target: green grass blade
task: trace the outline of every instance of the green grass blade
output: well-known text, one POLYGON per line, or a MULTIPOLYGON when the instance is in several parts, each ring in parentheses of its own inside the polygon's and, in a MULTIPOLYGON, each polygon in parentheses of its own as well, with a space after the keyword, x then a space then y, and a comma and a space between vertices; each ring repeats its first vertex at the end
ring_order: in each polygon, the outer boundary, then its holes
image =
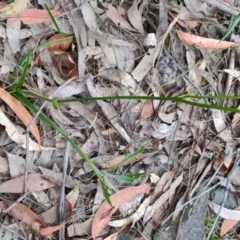
POLYGON ((21 63, 23 66, 24 64, 22 73, 19 79, 18 80, 18 81, 14 87, 14 90, 16 90, 20 88, 21 88, 24 83, 25 82, 27 73, 29 68, 29 64, 31 52, 28 52, 26 56, 25 61, 22 63, 21 63))
MULTIPOLYGON (((102 176, 102 174, 98 168, 94 165, 88 157, 77 145, 68 135, 65 131, 60 128, 56 123, 52 121, 43 114, 41 112, 38 116, 38 117, 41 121, 55 130, 59 133, 68 141, 69 141, 72 146, 87 163, 92 170, 103 186, 107 187, 102 176)), ((18 100, 34 114, 37 114, 38 110, 27 98, 20 93, 19 92, 15 92, 13 93, 12 93, 18 100)))
POLYGON ((51 20, 56 28, 59 34, 60 33, 62 36, 62 30, 61 32, 60 28, 57 23, 48 6, 45 2, 44 5, 51 19, 51 20))

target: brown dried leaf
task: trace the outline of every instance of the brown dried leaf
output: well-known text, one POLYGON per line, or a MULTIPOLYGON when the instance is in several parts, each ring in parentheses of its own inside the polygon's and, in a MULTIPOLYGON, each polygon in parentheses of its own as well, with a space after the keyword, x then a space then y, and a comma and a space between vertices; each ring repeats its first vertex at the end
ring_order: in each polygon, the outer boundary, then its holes
MULTIPOLYGON (((31 225, 35 222, 37 222, 42 226, 44 226, 44 222, 33 212, 27 207, 24 205, 20 203, 18 203, 10 212, 9 210, 9 214, 15 218, 16 219, 25 223, 29 225, 31 225)), ((2 201, 1 200, 0 205, 1 210, 4 210, 14 202, 11 201, 2 201)))
POLYGON ((13 112, 15 112, 18 117, 19 117, 26 127, 31 123, 31 125, 29 131, 30 129, 30 131, 36 139, 39 144, 40 144, 40 135, 37 126, 35 122, 31 122, 33 118, 23 105, 15 98, 10 94, 2 88, 0 88, 0 96, 3 101, 11 108, 13 112))
MULTIPOLYGON (((27 8, 16 14, 12 15, 7 19, 11 21, 18 19, 19 19, 25 24, 31 25, 32 24, 38 24, 50 19, 50 17, 47 11, 48 10, 41 9, 37 9, 31 8, 33 9, 27 9, 27 8)), ((52 15, 55 17, 59 15, 59 11, 53 10, 51 10, 52 15)))
MULTIPOLYGON (((56 43, 51 43, 49 46, 49 51, 51 55, 55 55, 65 53, 72 43, 73 42, 73 38, 67 40, 55 42, 56 43)), ((54 35, 48 39, 48 42, 51 42, 62 39, 62 38, 68 36, 65 34, 56 34, 54 35)))
POLYGON ((149 118, 154 114, 155 110, 153 105, 153 101, 149 99, 149 100, 146 101, 143 106, 142 111, 140 117, 141 115, 141 118, 145 119, 149 118))
POLYGON ((213 168, 214 170, 218 170, 218 174, 222 176, 224 176, 228 171, 231 165, 233 160, 232 156, 228 156, 226 159, 222 157, 221 157, 214 159, 213 168), (223 164, 222 163, 223 160, 225 160, 223 164), (220 169, 218 169, 220 165, 221 165, 220 169))
MULTIPOLYGON (((226 219, 224 220, 223 221, 221 227, 220 236, 222 237, 231 229, 239 222, 236 220, 230 220, 226 219)), ((239 210, 240 212, 240 206, 238 206, 238 207, 233 210, 239 210)))
POLYGON ((62 228, 63 226, 64 228, 65 223, 55 226, 53 226, 42 228, 41 228, 39 232, 41 235, 42 236, 48 235, 62 228))
POLYGON ((240 45, 234 42, 222 41, 217 39, 207 38, 201 37, 193 34, 182 32, 184 31, 178 30, 177 31, 178 36, 180 40, 180 41, 184 43, 184 44, 197 46, 198 47, 210 49, 218 49, 225 48, 233 46, 233 45, 237 46, 240 45))
POLYGON ((101 204, 96 213, 93 220, 92 229, 92 235, 93 239, 96 239, 97 235, 101 232, 109 221, 112 215, 117 211, 120 206, 134 199, 135 196, 141 193, 145 193, 149 191, 151 185, 147 184, 143 184, 136 187, 129 187, 119 191, 119 192, 113 194, 113 195, 109 197, 113 206, 112 208, 108 203, 104 202, 101 204))
MULTIPOLYGON (((47 180, 43 178, 41 174, 37 173, 32 173, 34 174, 28 174, 28 180, 29 186, 28 191, 32 192, 39 191, 43 190, 48 189, 54 186, 54 184, 47 180)), ((15 178, 14 178, 5 182, 3 182, 0 186, 0 193, 20 193, 23 191, 24 185, 24 176, 19 177, 15 178)))
POLYGON ((151 197, 150 204, 151 205, 155 202, 157 198, 161 195, 164 190, 166 191, 166 187, 167 189, 170 185, 174 177, 174 173, 171 171, 164 173, 163 175, 158 182, 154 189, 154 192, 151 197))

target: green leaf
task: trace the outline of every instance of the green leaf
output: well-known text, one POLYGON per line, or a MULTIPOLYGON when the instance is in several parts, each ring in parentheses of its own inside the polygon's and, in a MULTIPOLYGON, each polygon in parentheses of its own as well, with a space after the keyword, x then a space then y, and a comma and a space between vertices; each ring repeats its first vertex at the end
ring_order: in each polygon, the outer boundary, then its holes
POLYGON ((49 8, 47 4, 45 3, 44 5, 53 23, 59 33, 62 34, 62 33, 59 26, 58 25, 56 21, 49 8))
MULTIPOLYGON (((87 163, 94 173, 101 183, 102 188, 104 185, 107 190, 107 186, 105 183, 101 172, 92 162, 88 157, 68 135, 64 130, 60 128, 57 124, 45 116, 44 114, 40 113, 38 116, 38 117, 41 121, 55 130, 63 136, 72 146, 87 163)), ((19 92, 13 92, 12 94, 25 106, 34 114, 36 114, 38 113, 38 109, 24 96, 19 92)))
POLYGON ((105 171, 103 171, 104 173, 110 177, 115 179, 119 181, 119 182, 126 183, 133 183, 134 179, 136 179, 140 177, 145 175, 147 173, 135 173, 120 175, 121 174, 116 174, 105 171))
POLYGON ((106 185, 101 182, 100 183, 102 188, 103 194, 104 197, 107 203, 112 207, 112 204, 108 193, 108 189, 106 185))
POLYGON ((53 99, 52 102, 54 109, 58 110, 59 109, 59 105, 57 100, 55 99, 53 99))

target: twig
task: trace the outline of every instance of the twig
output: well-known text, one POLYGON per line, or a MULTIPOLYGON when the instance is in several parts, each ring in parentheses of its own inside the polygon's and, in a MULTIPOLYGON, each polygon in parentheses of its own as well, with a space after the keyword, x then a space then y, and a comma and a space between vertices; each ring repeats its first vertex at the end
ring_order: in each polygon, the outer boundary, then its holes
POLYGON ((28 192, 25 193, 21 196, 13 203, 6 209, 2 211, 4 212, 2 213, 7 213, 11 210, 21 201, 30 193, 28 192))
POLYGON ((239 14, 240 13, 238 9, 232 6, 226 4, 222 1, 214 0, 201 0, 204 2, 213 6, 214 7, 215 7, 225 12, 235 16, 239 14))
MULTIPOLYGON (((64 223, 65 209, 65 183, 67 176, 67 169, 69 160, 70 148, 70 144, 67 140, 66 145, 64 158, 63 165, 62 180, 62 184, 61 189, 59 203, 59 212, 60 224, 64 223)), ((59 238, 60 240, 64 240, 65 234, 65 229, 63 226, 59 231, 59 238)))

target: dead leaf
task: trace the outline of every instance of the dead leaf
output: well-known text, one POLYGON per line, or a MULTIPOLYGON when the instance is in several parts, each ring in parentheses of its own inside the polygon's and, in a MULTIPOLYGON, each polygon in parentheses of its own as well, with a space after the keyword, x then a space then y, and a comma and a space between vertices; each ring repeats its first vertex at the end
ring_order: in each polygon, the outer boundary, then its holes
MULTIPOLYGON (((113 167, 121 163, 121 162, 125 157, 125 155, 120 155, 122 156, 118 156, 113 159, 100 164, 101 167, 104 168, 108 168, 113 167)), ((120 165, 121 166, 126 166, 130 164, 133 164, 151 155, 151 153, 143 153, 141 154, 136 157, 130 159, 120 165)))
POLYGON ((151 197, 150 204, 151 205, 153 204, 160 195, 168 189, 174 177, 174 173, 171 171, 164 173, 163 175, 157 183, 154 189, 154 191, 151 197))
POLYGON ((71 204, 73 208, 76 203, 79 195, 79 189, 77 188, 73 188, 72 191, 71 191, 67 194, 66 199, 67 199, 70 204, 71 202, 71 204))
POLYGON ((130 216, 126 218, 118 220, 113 221, 109 221, 108 225, 112 226, 113 227, 121 227, 129 225, 130 223, 134 223, 133 224, 141 218, 144 214, 146 209, 149 205, 151 196, 148 196, 138 208, 135 213, 134 213, 130 216))
MULTIPOLYGON (((47 180, 42 177, 41 174, 37 173, 31 173, 33 174, 28 174, 28 182, 29 186, 28 191, 32 192, 37 191, 48 189, 54 186, 54 184, 47 180)), ((0 186, 0 193, 22 193, 24 188, 24 176, 22 176, 20 177, 14 178, 5 182, 3 182, 0 186)))
POLYGON ((91 233, 91 229, 93 218, 89 218, 89 219, 83 222, 79 223, 74 223, 67 227, 67 232, 69 237, 75 236, 79 236, 90 235, 91 233))
POLYGON ((109 197, 113 206, 112 208, 108 203, 104 202, 101 204, 96 213, 93 220, 92 229, 92 236, 95 240, 97 236, 103 229, 109 221, 112 215, 117 211, 120 206, 134 199, 135 196, 139 194, 148 192, 150 188, 150 184, 144 184, 136 187, 129 187, 119 191, 119 192, 113 194, 113 195, 109 197), (108 213, 107 215, 105 214, 108 213))
POLYGON ((101 131, 101 134, 104 136, 108 136, 112 134, 117 133, 115 129, 111 128, 109 128, 106 130, 101 131))
POLYGON ((139 0, 135 0, 132 5, 128 10, 127 12, 128 18, 132 25, 132 26, 140 32, 138 33, 144 33, 144 31, 142 23, 142 18, 141 14, 139 10, 139 5, 143 4, 141 3, 143 2, 139 0))
POLYGON ((234 210, 228 209, 224 207, 222 207, 219 205, 211 201, 210 200, 208 204, 212 210, 217 214, 219 214, 219 216, 225 219, 233 220, 238 221, 240 221, 240 211, 238 210, 234 210))
POLYGON ((109 3, 108 10, 106 12, 108 18, 112 20, 115 24, 121 28, 126 29, 130 31, 135 31, 135 29, 131 27, 131 26, 121 15, 117 9, 110 4, 109 3))
MULTIPOLYGON (((220 236, 222 237, 231 229, 239 222, 236 220, 232 220, 224 219, 221 226, 220 236)), ((238 206, 238 207, 233 210, 239 210, 240 212, 240 206, 238 206)))
POLYGON ((52 233, 62 228, 63 226, 64 228, 65 223, 55 226, 53 226, 42 228, 41 228, 39 232, 41 235, 42 236, 44 236, 52 233))
POLYGON ((53 41, 59 40, 68 36, 65 34, 56 34, 54 35, 48 39, 48 41, 50 44, 48 48, 51 55, 55 55, 65 53, 72 43, 73 42, 73 38, 66 40, 59 41, 55 42, 53 41))
POLYGON ((29 131, 30 129, 30 131, 36 139, 39 144, 40 144, 40 135, 37 126, 35 122, 31 122, 33 118, 23 105, 15 98, 10 94, 2 88, 0 88, 0 96, 3 101, 11 108, 14 113, 19 117, 26 127, 31 123, 31 125, 29 131))
POLYGON ((146 101, 143 106, 140 117, 144 119, 150 118, 154 113, 155 111, 153 104, 153 101, 150 99, 146 101))
MULTIPOLYGON (((12 15, 7 19, 11 21, 18 19, 19 19, 25 24, 31 25, 32 24, 37 24, 45 22, 46 20, 50 20, 50 17, 47 11, 48 10, 41 9, 37 9, 31 8, 33 9, 26 9, 28 8, 24 9, 20 12, 12 15)), ((59 11, 53 10, 51 10, 51 14, 55 17, 56 17, 59 15, 59 11)))
POLYGON ((214 170, 218 170, 218 174, 222 176, 224 176, 228 171, 231 165, 233 160, 232 156, 227 156, 229 157, 221 157, 214 159, 213 168, 214 170), (220 165, 221 165, 220 169, 218 169, 220 165), (224 162, 224 163, 221 162, 225 161, 224 162))
POLYGON ((156 200, 154 204, 148 207, 147 208, 144 217, 143 221, 146 223, 153 215, 157 209, 161 207, 168 199, 172 197, 175 192, 176 188, 180 185, 183 179, 183 172, 179 177, 174 180, 167 191, 166 191, 156 200))
POLYGON ((180 40, 180 41, 184 43, 184 44, 197 46, 198 47, 210 49, 218 49, 225 48, 233 46, 233 45, 238 46, 239 44, 234 42, 222 41, 217 39, 207 38, 201 37, 193 34, 182 32, 184 31, 178 30, 177 31, 178 36, 180 40))
MULTIPOLYGON (((42 226, 44 226, 44 222, 33 212, 26 206, 20 203, 19 203, 8 213, 16 219, 25 223, 29 225, 32 225, 32 223, 37 222, 42 226)), ((1 210, 6 210, 8 206, 9 206, 14 202, 10 201, 2 201, 1 200, 0 205, 1 210)))
POLYGON ((6 5, 2 8, 0 10, 0 18, 1 20, 5 19, 14 14, 16 14, 20 12, 24 9, 28 7, 27 6, 30 2, 30 0, 15 0, 15 1, 11 3, 6 5))

